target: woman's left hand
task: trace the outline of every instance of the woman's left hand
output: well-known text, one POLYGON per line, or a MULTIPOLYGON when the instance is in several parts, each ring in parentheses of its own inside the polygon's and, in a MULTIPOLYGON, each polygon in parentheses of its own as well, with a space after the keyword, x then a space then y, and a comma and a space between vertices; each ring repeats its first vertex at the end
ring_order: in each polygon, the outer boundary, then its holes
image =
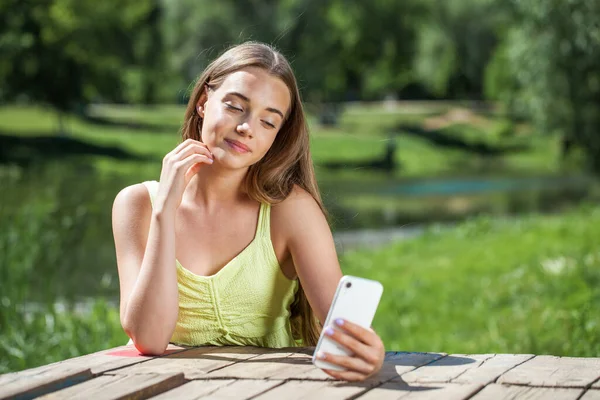
POLYGON ((371 329, 367 329, 346 320, 336 321, 336 329, 329 327, 325 329, 325 334, 330 338, 349 350, 354 354, 351 356, 340 356, 327 353, 322 353, 317 355, 318 358, 329 363, 338 365, 347 369, 347 371, 336 371, 327 369, 323 369, 327 374, 337 379, 349 381, 362 381, 376 374, 382 367, 385 355, 385 351, 383 343, 379 336, 371 329))

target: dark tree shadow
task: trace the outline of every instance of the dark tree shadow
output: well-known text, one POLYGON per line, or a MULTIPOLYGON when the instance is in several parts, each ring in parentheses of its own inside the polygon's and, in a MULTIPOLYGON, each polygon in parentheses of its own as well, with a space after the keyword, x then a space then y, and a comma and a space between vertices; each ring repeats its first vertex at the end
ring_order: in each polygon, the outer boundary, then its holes
POLYGON ((466 141, 458 137, 445 133, 441 130, 428 130, 416 125, 401 124, 396 127, 395 132, 398 135, 408 135, 424 139, 439 147, 452 148, 458 149, 485 156, 496 156, 508 153, 520 152, 529 150, 528 146, 522 145, 492 146, 483 142, 476 142, 466 141))
POLYGON ((14 136, 0 130, 0 164, 15 164, 23 166, 28 166, 34 163, 44 162, 74 156, 97 156, 108 157, 119 160, 152 161, 153 157, 142 156, 132 153, 115 146, 104 146, 83 141, 79 139, 71 137, 60 137, 55 135, 33 136, 35 135, 14 136))
POLYGON ((127 129, 127 130, 142 131, 154 133, 176 132, 180 129, 180 125, 163 125, 134 122, 115 121, 107 118, 99 117, 84 114, 79 116, 86 122, 94 125, 127 129))

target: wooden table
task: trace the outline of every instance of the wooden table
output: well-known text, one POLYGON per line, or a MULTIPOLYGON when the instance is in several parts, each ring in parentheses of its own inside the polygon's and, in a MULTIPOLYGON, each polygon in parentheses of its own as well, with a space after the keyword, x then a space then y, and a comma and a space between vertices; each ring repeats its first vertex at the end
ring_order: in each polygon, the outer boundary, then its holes
POLYGON ((378 375, 365 382, 353 383, 334 380, 311 364, 312 348, 269 349, 250 347, 210 347, 184 348, 171 345, 161 357, 143 357, 130 345, 104 351, 36 368, 0 376, 0 399, 13 398, 25 399, 40 396, 45 399, 121 399, 125 398, 180 399, 245 399, 249 398, 266 399, 406 399, 509 399, 517 398, 540 399, 600 399, 600 358, 577 358, 516 354, 477 354, 473 355, 432 353, 387 352, 384 368, 378 375))

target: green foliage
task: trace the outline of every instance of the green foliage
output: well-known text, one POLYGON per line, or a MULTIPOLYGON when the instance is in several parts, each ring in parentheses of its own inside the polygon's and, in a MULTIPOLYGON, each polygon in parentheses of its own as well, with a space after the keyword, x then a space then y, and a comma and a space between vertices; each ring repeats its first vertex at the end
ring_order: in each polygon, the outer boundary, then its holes
POLYGON ((0 208, 0 224, 3 228, 0 237, 0 373, 27 368, 123 344, 127 339, 120 327, 118 308, 102 299, 116 293, 118 282, 111 278, 115 271, 114 250, 110 238, 110 204, 115 190, 98 190, 99 179, 90 179, 89 169, 80 164, 47 165, 27 172, 17 168, 4 167, 0 169, 0 184, 4 191, 0 208), (97 296, 90 301, 88 297, 93 294, 97 296))
MULTIPOLYGON (((0 3, 0 50, 3 55, 0 61, 0 78, 4 83, 0 93, 0 99, 7 100, 26 98, 36 102, 45 102, 63 111, 74 110, 93 99, 123 100, 124 95, 121 84, 124 70, 139 61, 146 63, 145 68, 151 70, 153 60, 144 55, 161 53, 154 40, 151 48, 145 33, 156 21, 152 0, 142 1, 124 1, 108 0, 101 3, 75 0, 29 1, 6 0, 0 3)), ((148 100, 148 96, 139 100, 148 100)))
POLYGON ((435 95, 444 97, 481 99, 483 92, 482 86, 484 71, 498 40, 497 35, 498 27, 505 22, 505 16, 494 0, 476 0, 442 1, 434 0, 429 2, 428 14, 418 31, 418 50, 414 57, 414 63, 417 79, 425 84, 435 95))
POLYGON ((589 166, 600 172, 600 136, 597 131, 600 124, 600 29, 597 22, 600 15, 600 3, 595 0, 547 0, 515 1, 509 3, 512 7, 513 23, 507 27, 503 43, 488 70, 487 84, 489 96, 503 100, 513 115, 530 119, 540 132, 557 132, 563 137, 563 155, 567 155, 574 144, 586 152, 589 166))
POLYGON ((439 351, 451 353, 525 353, 596 357, 600 355, 600 317, 596 311, 600 305, 600 253, 596 242, 600 232, 600 208, 584 207, 577 211, 558 216, 530 216, 517 219, 494 219, 480 217, 461 224, 453 229, 432 228, 422 237, 388 246, 380 250, 344 253, 342 264, 344 272, 379 280, 384 284, 383 298, 374 322, 374 328, 382 337, 387 349, 409 351, 439 351))
MULTIPOLYGON (((127 185, 159 177, 161 157, 178 143, 177 127, 184 110, 181 106, 141 107, 95 106, 89 111, 116 124, 98 126, 73 115, 66 120, 75 138, 98 145, 114 145, 151 159, 140 161, 116 161, 108 158, 88 159, 72 157, 24 168, 1 165, 0 240, 0 372, 19 370, 123 344, 127 340, 120 326, 117 306, 118 282, 110 224, 111 204, 117 192, 127 185), (146 122, 148 130, 128 128, 127 123, 146 122)), ((599 212, 592 208, 586 221, 584 211, 556 218, 531 217, 516 231, 506 222, 481 219, 448 232, 430 232, 427 237, 381 250, 346 255, 342 264, 346 273, 371 275, 388 283, 376 326, 390 349, 409 349, 453 351, 466 350, 453 341, 458 330, 469 344, 469 324, 477 331, 490 313, 483 305, 457 318, 468 327, 459 328, 452 320, 447 331, 435 326, 433 315, 441 318, 439 327, 447 323, 444 312, 453 316, 449 305, 439 311, 431 303, 431 293, 444 299, 473 289, 468 277, 475 276, 467 266, 479 259, 487 261, 480 273, 494 278, 505 267, 528 263, 536 252, 558 265, 582 258, 574 250, 579 243, 591 254, 591 239, 599 212), (556 224, 562 226, 560 237, 552 233, 556 224), (489 249, 489 260, 482 257, 483 248, 489 249), (423 328, 412 326, 423 319, 423 328), (527 239, 517 244, 519 236, 527 239)), ((397 140, 401 169, 391 178, 381 173, 349 168, 334 173, 319 167, 320 184, 326 198, 338 202, 333 209, 342 228, 382 224, 382 218, 369 211, 387 214, 403 212, 419 221, 481 210, 500 213, 538 209, 541 196, 526 194, 503 197, 496 195, 471 198, 422 197, 404 198, 378 195, 383 186, 400 184, 402 179, 461 172, 477 173, 481 160, 462 150, 442 150, 419 138, 400 135, 392 139, 387 134, 401 122, 418 124, 435 109, 422 104, 417 115, 361 106, 350 107, 342 114, 339 128, 322 129, 315 126, 311 147, 317 164, 342 160, 350 163, 381 156, 387 140, 397 140), (348 220, 338 210, 347 206, 348 220)), ((52 135, 52 113, 39 107, 0 107, 0 130, 20 135, 52 135)), ((556 170, 552 161, 556 145, 546 135, 524 135, 525 142, 532 145, 531 151, 504 156, 500 161, 518 169, 518 174, 556 170)), ((579 330, 575 337, 582 340, 580 348, 555 349, 554 336, 565 334, 563 328, 549 323, 548 339, 535 348, 541 351, 583 354, 597 343, 587 325, 595 322, 574 307, 585 303, 570 299, 567 322, 579 330)), ((469 139, 489 136, 494 133, 472 127, 448 128, 449 133, 469 139)), ((473 341, 468 350, 479 352, 502 347, 484 337, 473 341)), ((521 338, 508 332, 504 348, 528 351, 521 338)), ((504 301, 508 287, 487 285, 483 294, 504 301)), ((501 310, 490 319, 499 325, 506 312, 501 310)), ((513 140, 495 135, 488 138, 494 143, 513 140)), ((491 130, 504 121, 492 119, 491 130)), ((547 201, 554 207, 561 199, 551 198, 547 201)), ((542 307, 554 307, 555 301, 548 300, 542 307)))
POLYGON ((373 97, 398 90, 408 83, 410 75, 411 53, 413 49, 414 21, 421 11, 420 1, 391 2, 378 0, 366 2, 357 0, 324 2, 309 0, 290 0, 278 2, 267 0, 249 2, 223 1, 218 3, 205 1, 185 0, 177 2, 164 2, 166 19, 165 32, 173 57, 173 66, 185 78, 182 84, 187 85, 196 78, 208 62, 228 46, 248 40, 256 40, 274 44, 290 58, 297 74, 306 98, 316 102, 322 101, 343 100, 349 97, 373 97))

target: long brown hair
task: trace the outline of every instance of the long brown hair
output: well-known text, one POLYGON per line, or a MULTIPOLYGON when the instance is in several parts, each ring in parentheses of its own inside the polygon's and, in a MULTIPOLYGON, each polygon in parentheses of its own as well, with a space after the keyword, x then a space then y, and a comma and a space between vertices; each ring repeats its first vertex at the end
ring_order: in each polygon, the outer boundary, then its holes
MULTIPOLYGON (((296 185, 309 192, 326 215, 318 187, 310 154, 308 128, 296 80, 291 67, 283 55, 269 45, 255 42, 247 42, 239 45, 232 47, 211 63, 203 72, 195 84, 188 103, 181 132, 183 141, 189 138, 201 140, 202 119, 196 113, 196 105, 205 94, 206 87, 218 87, 229 74, 248 67, 259 67, 283 81, 290 91, 291 103, 289 112, 270 149, 261 160, 249 167, 244 183, 245 189, 251 198, 262 203, 275 204, 284 200, 296 185)), ((320 333, 320 326, 300 284, 295 298, 291 306, 291 320, 292 332, 295 340, 305 346, 316 346, 320 333)))

